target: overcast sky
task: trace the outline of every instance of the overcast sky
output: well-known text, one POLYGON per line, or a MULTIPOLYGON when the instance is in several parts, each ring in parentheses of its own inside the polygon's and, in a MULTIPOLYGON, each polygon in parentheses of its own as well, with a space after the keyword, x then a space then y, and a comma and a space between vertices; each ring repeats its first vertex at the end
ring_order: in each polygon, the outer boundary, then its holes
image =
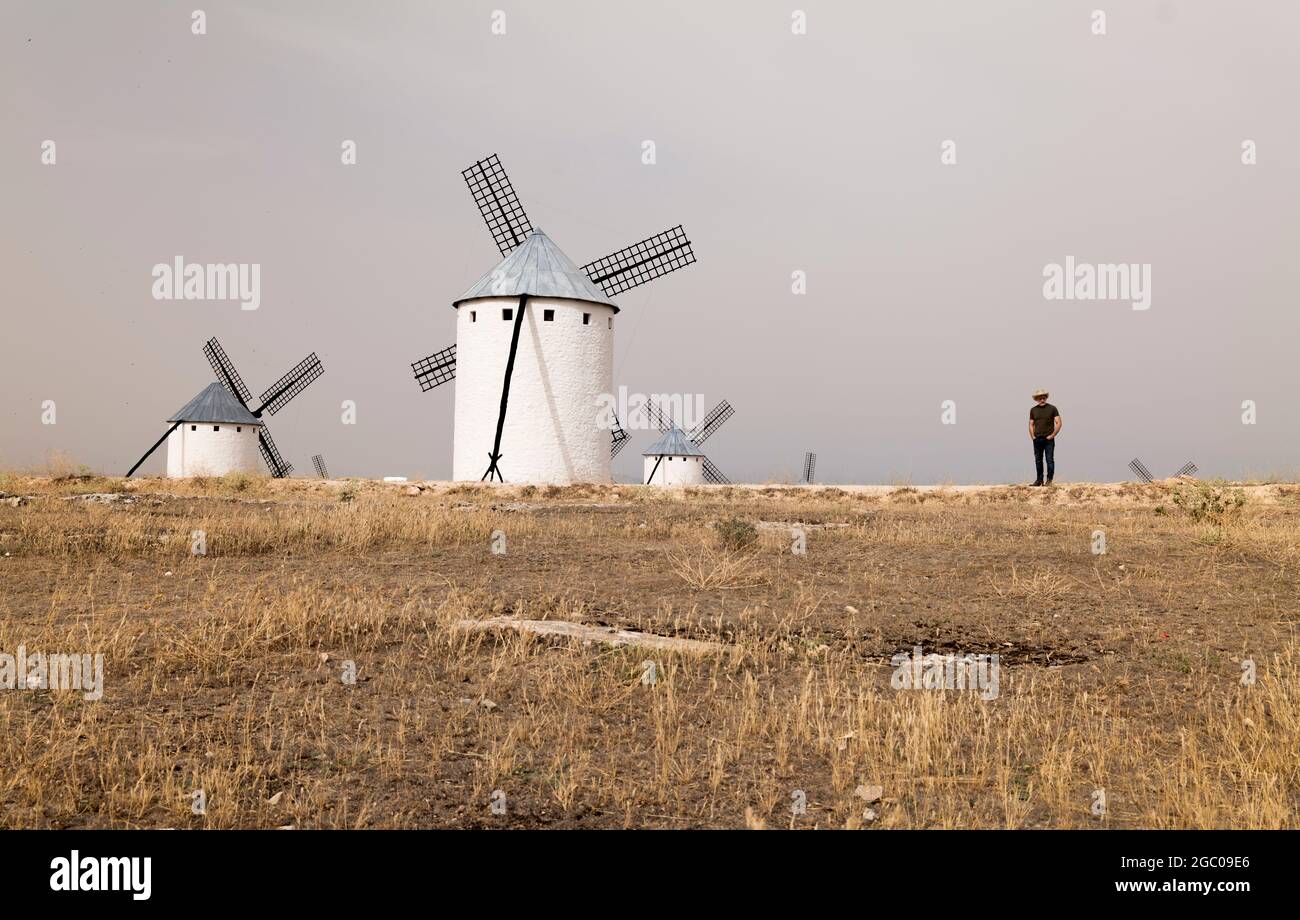
MULTIPOLYGON (((36 467, 55 449, 102 472, 124 473, 165 428, 163 421, 213 379, 200 348, 217 335, 256 394, 313 350, 327 372, 270 423, 281 450, 303 475, 321 452, 334 475, 450 476, 453 392, 420 392, 408 365, 455 340, 452 300, 500 258, 460 176, 475 159, 498 153, 530 217, 579 265, 681 222, 699 263, 620 296, 614 383, 645 393, 702 393, 708 406, 727 397, 738 412, 708 444, 710 456, 734 481, 797 478, 805 450, 815 450, 823 482, 1028 482, 1033 468, 1026 423, 1032 389, 1048 387, 1065 420, 1057 452, 1058 480, 1123 480, 1135 455, 1161 476, 1194 459, 1203 475, 1292 474, 1300 465, 1296 222, 1300 218, 1299 3, 1067 0, 625 2, 561 0, 462 2, 2 2, 0 20, 0 468, 36 467), (175 260, 261 265, 261 306, 153 299, 151 267, 175 260), (1043 298, 1043 267, 1070 256, 1078 262, 1151 265, 1151 305, 1043 298), (339 162, 345 139, 357 142, 357 165, 339 162), (356 401, 357 425, 341 424, 342 401, 356 401), (202 5, 207 34, 193 35, 191 10, 202 5), (792 33, 793 9, 806 10, 807 34, 792 33), (793 271, 807 272, 807 294, 791 293, 793 271), (655 141, 658 162, 642 164, 642 141, 655 141), (1106 35, 1094 34, 1093 9, 1106 9, 1106 35), (54 400, 57 424, 42 425, 43 401, 54 400), (956 402, 956 425, 942 424, 943 401, 956 402), (1258 423, 1242 425, 1244 400, 1255 402, 1258 423), (956 142, 956 164, 941 163, 943 141, 956 142), (43 141, 55 141, 56 165, 42 164, 43 141), (1242 164, 1244 140, 1256 143, 1257 164, 1242 164), (493 10, 505 11, 505 35, 493 34, 493 10)), ((615 463, 616 479, 635 480, 652 433, 640 431, 615 463)), ((163 450, 144 470, 162 472, 163 450)))

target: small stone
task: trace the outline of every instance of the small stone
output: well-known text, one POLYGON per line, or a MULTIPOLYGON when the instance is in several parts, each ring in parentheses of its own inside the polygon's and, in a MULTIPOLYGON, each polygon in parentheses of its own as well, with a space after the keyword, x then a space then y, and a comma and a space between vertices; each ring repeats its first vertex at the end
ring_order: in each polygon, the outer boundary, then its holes
POLYGON ((851 614, 856 614, 859 612, 857 608, 850 605, 846 605, 845 611, 851 614))
POLYGON ((319 652, 319 658, 322 663, 327 663, 330 659, 329 653, 319 652))
POLYGON ((490 699, 485 698, 479 701, 479 705, 487 711, 492 711, 498 708, 498 705, 490 699))
POLYGON ((855 791, 855 795, 861 798, 868 804, 873 804, 880 801, 883 796, 883 788, 879 785, 859 785, 855 791))
POLYGON ((417 496, 421 494, 421 489, 417 486, 412 485, 405 488, 405 494, 411 496, 417 496))
POLYGON ((276 793, 266 802, 272 806, 278 805, 281 800, 283 796, 283 790, 276 793))
POLYGON ((173 572, 169 570, 164 573, 164 575, 169 577, 173 575, 173 572))

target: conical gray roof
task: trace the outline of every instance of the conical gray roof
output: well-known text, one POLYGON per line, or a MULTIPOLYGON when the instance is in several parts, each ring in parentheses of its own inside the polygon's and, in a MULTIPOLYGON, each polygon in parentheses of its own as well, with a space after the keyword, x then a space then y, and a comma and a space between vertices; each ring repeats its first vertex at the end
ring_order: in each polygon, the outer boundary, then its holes
POLYGON ((706 456, 679 428, 674 426, 664 433, 662 437, 643 452, 643 456, 706 456))
POLYGON ((232 424, 263 425, 262 422, 236 400, 220 382, 213 382, 167 420, 169 422, 225 423, 232 424))
POLYGON ((620 309, 591 281, 589 277, 540 230, 535 228, 527 239, 453 302, 453 307, 473 299, 500 297, 517 297, 521 295, 561 298, 591 302, 611 306, 616 312, 620 309))

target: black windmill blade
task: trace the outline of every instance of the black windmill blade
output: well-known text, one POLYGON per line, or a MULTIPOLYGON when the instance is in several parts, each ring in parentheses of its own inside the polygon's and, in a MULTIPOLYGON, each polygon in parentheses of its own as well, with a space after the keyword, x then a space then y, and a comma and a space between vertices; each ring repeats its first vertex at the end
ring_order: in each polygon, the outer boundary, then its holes
POLYGON ((730 480, 706 457, 703 461, 703 474, 706 481, 712 484, 730 484, 730 480))
POLYGON ((503 257, 507 255, 527 238, 532 230, 531 224, 496 154, 474 164, 462 173, 476 204, 503 257))
POLYGON ((292 465, 283 460, 267 428, 264 426, 259 429, 259 448, 271 474, 275 478, 286 478, 293 470, 292 465))
POLYGON ((456 345, 454 344, 411 364, 416 382, 420 385, 422 391, 426 392, 455 378, 456 368, 456 345))
POLYGON ((323 455, 318 454, 312 456, 311 460, 318 476, 323 479, 328 479, 329 475, 323 459, 323 455))
POLYGON ((647 398, 644 408, 644 411, 651 424, 661 431, 666 431, 674 425, 672 419, 661 410, 656 401, 652 398, 647 398))
POLYGON ((217 339, 213 337, 205 344, 203 351, 214 371, 218 380, 246 409, 251 401, 251 394, 240 376, 217 339))
POLYGON ((611 430, 612 441, 611 446, 611 458, 616 457, 626 445, 629 439, 629 435, 623 428, 616 414, 614 417, 614 424, 611 430))
POLYGON ((816 459, 816 454, 813 452, 807 452, 805 455, 803 481, 806 484, 811 484, 813 481, 816 459))
POLYGON ((1197 465, 1193 462, 1190 461, 1185 464, 1175 473, 1175 477, 1192 476, 1198 471, 1197 465))
POLYGON ((696 261, 690 242, 680 225, 670 229, 583 266, 583 271, 607 296, 611 297, 684 267, 696 261))
POLYGON ((687 434, 687 438, 695 444, 700 445, 710 437, 734 414, 734 410, 727 401, 723 399, 696 428, 687 434))
POLYGON ((1129 464, 1130 469, 1145 483, 1151 483, 1155 478, 1139 459, 1135 458, 1129 464))
POLYGON ((285 374, 261 395, 262 406, 253 413, 260 417, 265 411, 274 415, 313 382, 323 375, 323 364, 314 352, 285 374))

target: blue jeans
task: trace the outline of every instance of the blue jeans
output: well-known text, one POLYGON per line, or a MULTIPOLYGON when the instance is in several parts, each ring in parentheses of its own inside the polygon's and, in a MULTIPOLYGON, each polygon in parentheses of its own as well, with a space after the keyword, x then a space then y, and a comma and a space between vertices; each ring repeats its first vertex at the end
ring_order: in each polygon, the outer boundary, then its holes
POLYGON ((1046 458, 1046 477, 1049 481, 1054 478, 1054 452, 1055 440, 1044 437, 1034 437, 1033 443, 1036 473, 1036 481, 1040 482, 1044 481, 1044 455, 1046 458))

